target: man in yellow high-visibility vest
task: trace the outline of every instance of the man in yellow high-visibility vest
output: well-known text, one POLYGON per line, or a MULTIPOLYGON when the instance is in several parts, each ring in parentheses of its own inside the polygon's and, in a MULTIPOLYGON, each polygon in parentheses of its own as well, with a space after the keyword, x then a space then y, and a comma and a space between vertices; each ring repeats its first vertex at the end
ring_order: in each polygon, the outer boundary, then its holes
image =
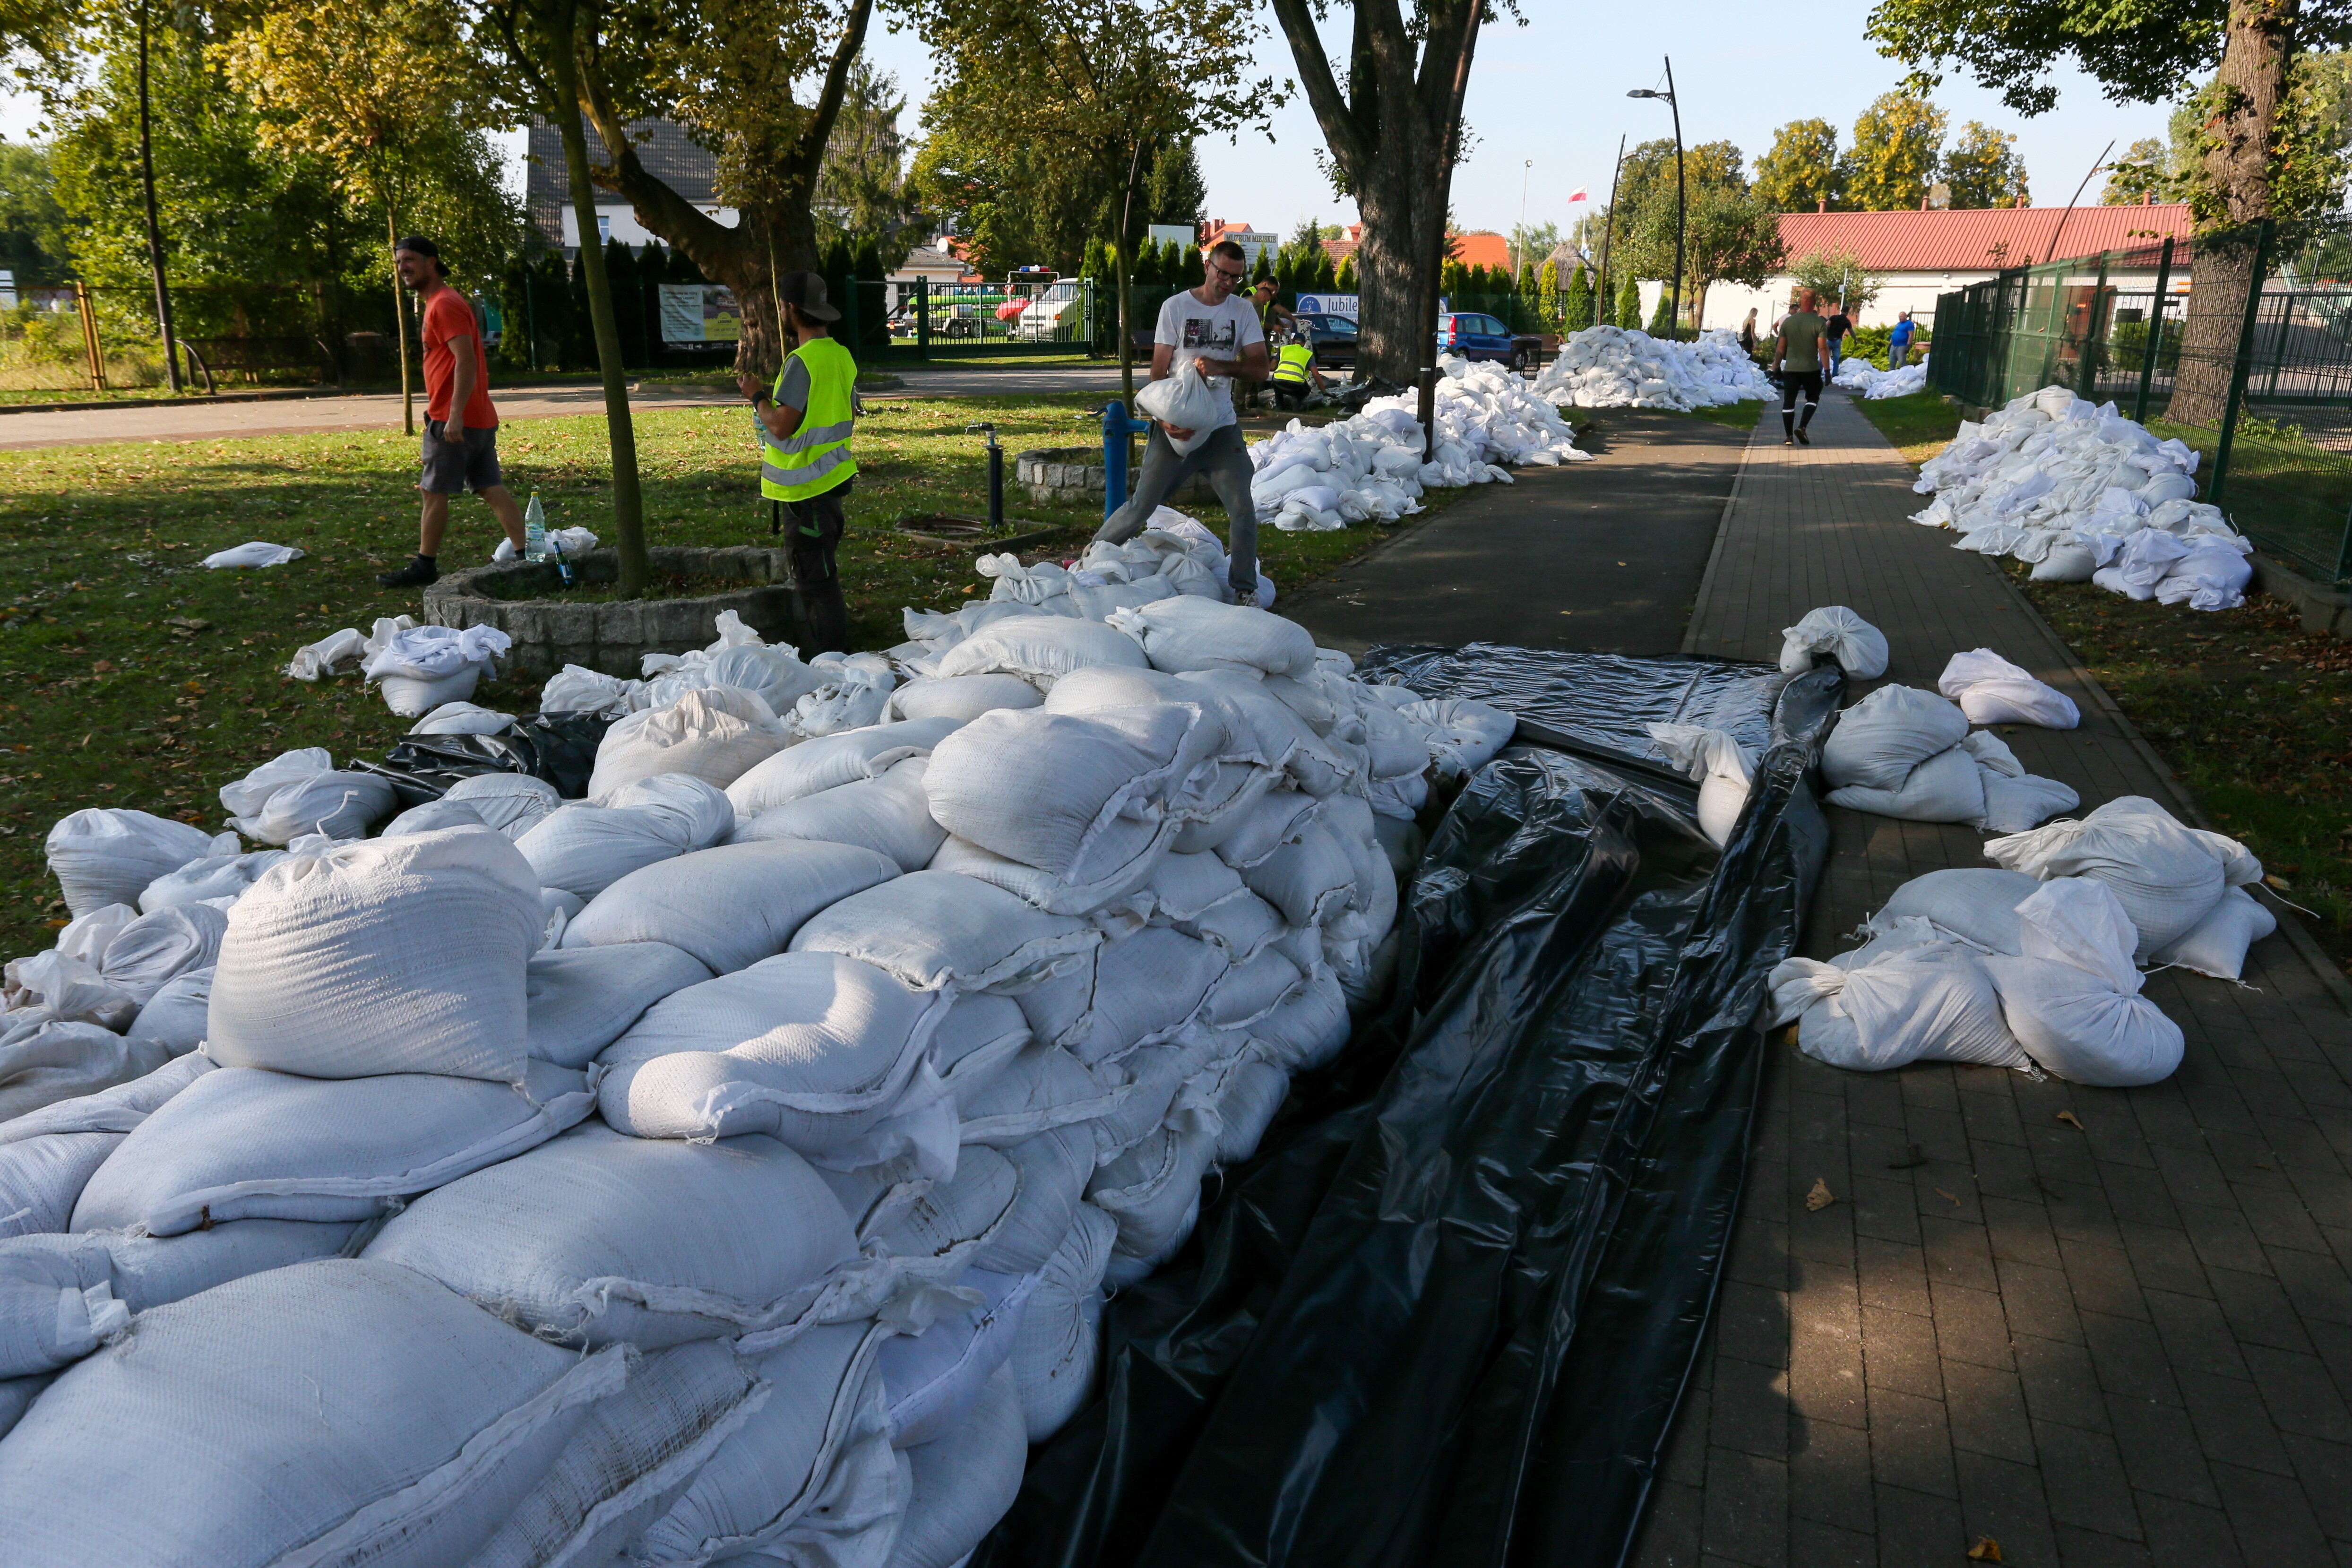
POLYGON ((751 402, 761 457, 761 492, 771 503, 772 531, 788 531, 796 595, 807 643, 803 654, 846 650, 847 613, 835 557, 845 528, 843 507, 857 468, 850 452, 856 366, 849 351, 828 334, 840 311, 828 302, 823 277, 806 271, 785 274, 776 284, 782 337, 792 345, 771 388, 747 374, 739 377, 739 387, 751 402))

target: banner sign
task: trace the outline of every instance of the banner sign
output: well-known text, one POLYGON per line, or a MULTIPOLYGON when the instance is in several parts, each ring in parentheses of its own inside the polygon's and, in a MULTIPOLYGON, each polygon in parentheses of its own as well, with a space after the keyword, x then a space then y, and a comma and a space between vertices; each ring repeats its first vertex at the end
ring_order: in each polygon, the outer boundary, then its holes
POLYGON ((733 342, 740 338, 740 315, 731 289, 724 286, 666 284, 657 285, 662 340, 669 343, 695 343, 733 342))

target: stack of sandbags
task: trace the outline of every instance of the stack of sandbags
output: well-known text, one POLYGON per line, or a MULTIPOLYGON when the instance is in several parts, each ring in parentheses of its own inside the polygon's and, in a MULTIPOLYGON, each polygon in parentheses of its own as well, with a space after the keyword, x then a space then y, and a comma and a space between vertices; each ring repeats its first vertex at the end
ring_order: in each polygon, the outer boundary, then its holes
POLYGON ((1571 334, 1535 384, 1538 395, 1583 407, 1630 406, 1690 410, 1769 397, 1774 389, 1732 332, 1719 329, 1703 332, 1696 344, 1660 341, 1641 331, 1601 324, 1571 334))
POLYGON ((486 625, 457 628, 441 626, 421 626, 398 630, 370 650, 362 670, 368 680, 378 683, 390 711, 404 717, 420 717, 443 705, 469 700, 481 678, 494 672, 496 659, 511 647, 511 637, 504 631, 486 625))
POLYGON ((1888 1070, 1920 1059, 2029 1068, 2032 1062, 2003 1019, 2000 999, 1978 949, 1940 936, 1924 919, 1911 917, 1889 922, 1863 947, 1823 963, 1801 958, 1784 960, 1769 975, 1773 1026, 1795 1023, 1801 1050, 1831 1065, 1860 1070, 1888 1070))
POLYGON ((2084 878, 2103 883, 2113 891, 2137 933, 2132 953, 2144 962, 2196 962, 2189 966, 2236 979, 2247 944, 2274 928, 2274 919, 2242 889, 2263 880, 2262 863, 2237 841, 2222 834, 2184 826, 2156 801, 2126 795, 2108 802, 2079 820, 2064 819, 1986 843, 1986 856, 2007 869, 2042 879, 2084 878))
POLYGON ((2014 832, 2078 803, 2076 794, 2061 783, 2027 774, 2005 743, 1989 731, 1971 732, 1968 717, 1957 704, 1934 693, 1897 685, 1881 686, 1843 714, 1823 747, 1822 765, 1832 805, 1916 821, 1964 823, 1985 830, 2014 832))
POLYGON ((2060 386, 2019 397, 1981 423, 1963 422, 1952 443, 1923 467, 1914 489, 1937 498, 1913 521, 1959 531, 1956 547, 2032 563, 2035 579, 2093 583, 2129 596, 2218 610, 2237 605, 2251 577, 2250 542, 2231 529, 2217 508, 2195 500, 2200 454, 2177 438, 2160 441, 2107 404, 2095 406, 2060 386))

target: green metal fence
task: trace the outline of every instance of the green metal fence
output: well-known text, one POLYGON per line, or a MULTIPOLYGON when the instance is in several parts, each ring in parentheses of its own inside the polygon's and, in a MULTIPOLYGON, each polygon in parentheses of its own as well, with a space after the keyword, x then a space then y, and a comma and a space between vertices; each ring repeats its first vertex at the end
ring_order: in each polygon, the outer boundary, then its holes
POLYGON ((1967 404, 1993 408, 2047 385, 2063 385, 2199 450, 2200 491, 2265 552, 2326 583, 2352 579, 2352 240, 2339 226, 2283 226, 2268 223, 2013 269, 1938 299, 1928 384, 1967 404))

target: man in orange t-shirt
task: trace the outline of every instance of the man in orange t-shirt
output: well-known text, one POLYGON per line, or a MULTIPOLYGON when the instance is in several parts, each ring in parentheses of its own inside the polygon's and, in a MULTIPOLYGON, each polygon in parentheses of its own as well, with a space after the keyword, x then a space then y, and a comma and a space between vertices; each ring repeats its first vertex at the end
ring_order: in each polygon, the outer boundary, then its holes
POLYGON ((421 312, 427 405, 422 445, 422 505, 418 552, 408 566, 377 576, 385 587, 421 587, 438 580, 437 552, 447 522, 450 496, 469 488, 489 504, 519 554, 526 538, 523 515, 503 483, 496 448, 498 417, 488 391, 486 357, 477 320, 466 297, 448 286, 436 243, 414 235, 398 242, 394 260, 401 280, 415 291, 421 312))

